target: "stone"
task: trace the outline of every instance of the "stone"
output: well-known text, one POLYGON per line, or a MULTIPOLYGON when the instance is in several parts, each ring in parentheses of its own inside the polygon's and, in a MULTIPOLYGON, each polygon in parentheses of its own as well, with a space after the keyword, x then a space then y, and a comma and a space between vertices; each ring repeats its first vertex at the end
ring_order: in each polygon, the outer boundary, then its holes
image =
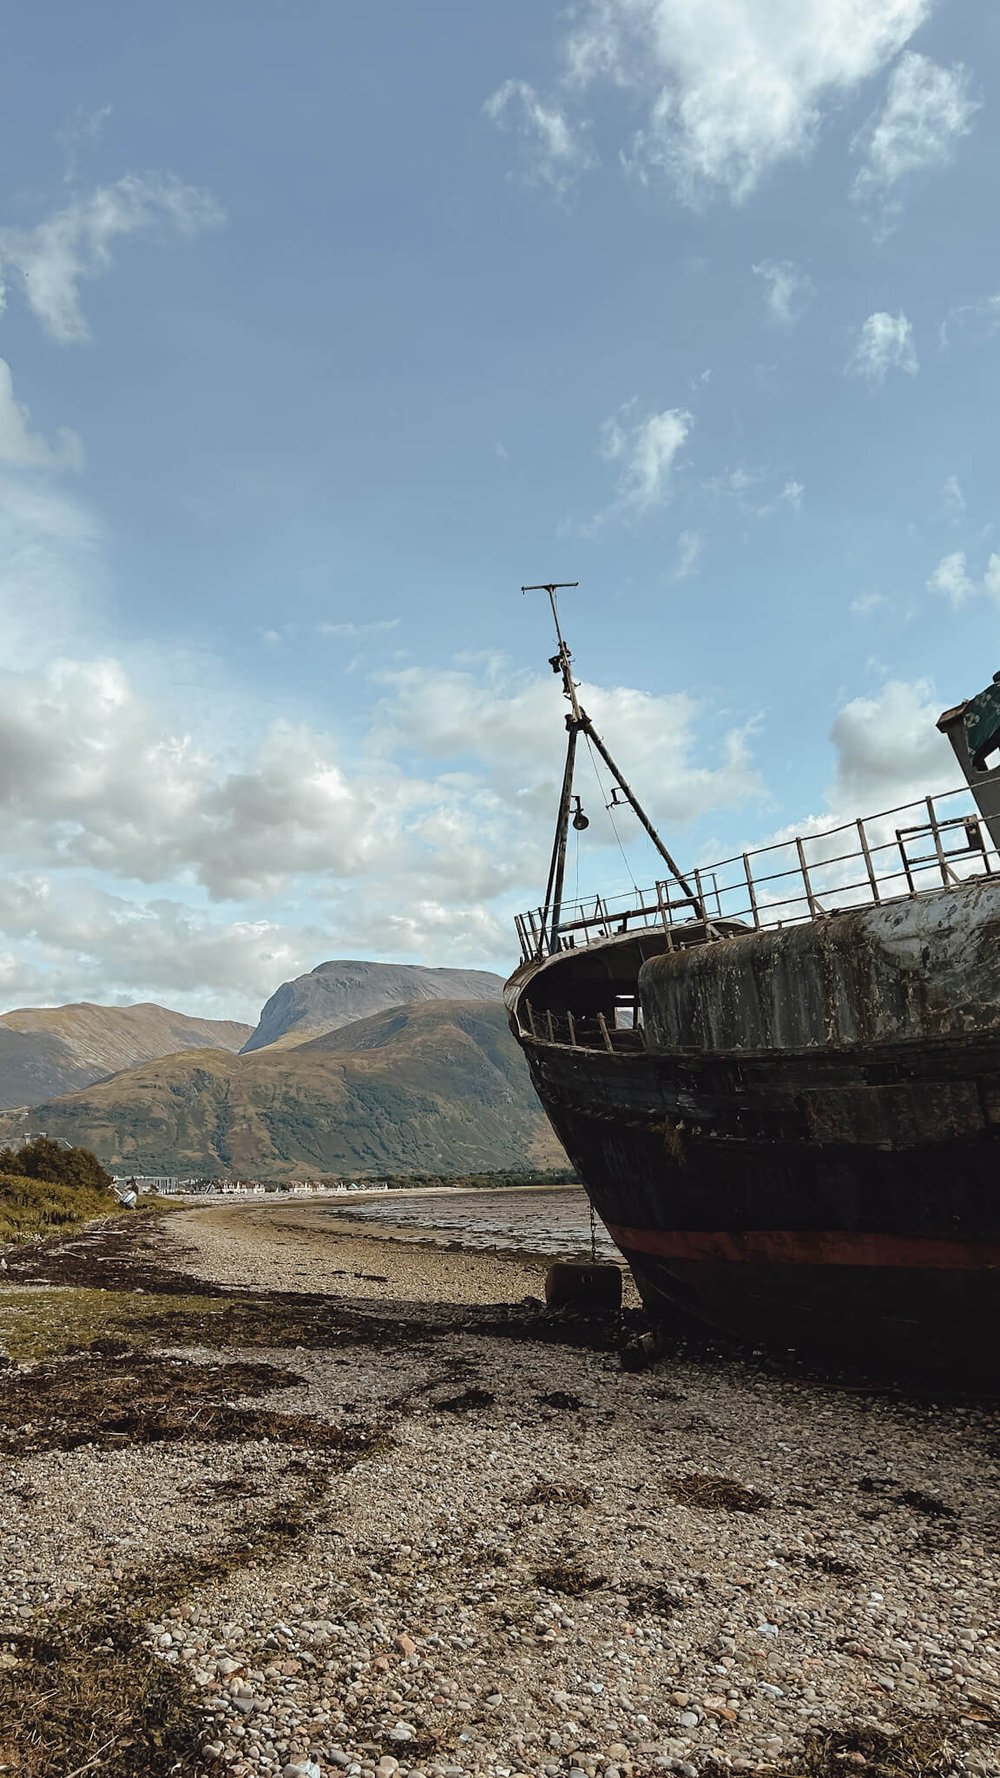
POLYGON ((416 1653, 417 1649, 417 1645, 413 1638, 406 1633, 401 1633, 395 1637, 395 1649, 405 1657, 409 1657, 416 1653))

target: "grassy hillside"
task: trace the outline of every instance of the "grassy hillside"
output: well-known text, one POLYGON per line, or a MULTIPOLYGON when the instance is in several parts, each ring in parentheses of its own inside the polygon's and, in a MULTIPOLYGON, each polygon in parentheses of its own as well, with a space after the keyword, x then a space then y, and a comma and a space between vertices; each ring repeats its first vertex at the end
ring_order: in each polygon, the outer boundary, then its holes
POLYGON ((0 1174, 0 1247, 6 1244, 59 1233, 68 1233, 95 1218, 113 1215, 119 1206, 112 1192, 41 1181, 18 1175, 0 1174))
POLYGON ((206 1047, 237 1051, 246 1039, 251 1028, 240 1023, 190 1017, 152 1003, 115 1007, 83 1002, 62 1007, 17 1009, 0 1016, 0 1107, 23 1106, 87 1086, 118 1071, 172 1053, 206 1047))
POLYGON ((522 1056, 510 1036, 503 1008, 486 1001, 428 1001, 378 1014, 294 1047, 281 1046, 238 1056, 212 1050, 166 1057, 79 1092, 35 1106, 25 1119, 0 1119, 0 1137, 16 1133, 25 1124, 92 1149, 113 1170, 288 1177, 303 1173, 458 1172, 565 1165, 565 1158, 535 1097, 522 1056))

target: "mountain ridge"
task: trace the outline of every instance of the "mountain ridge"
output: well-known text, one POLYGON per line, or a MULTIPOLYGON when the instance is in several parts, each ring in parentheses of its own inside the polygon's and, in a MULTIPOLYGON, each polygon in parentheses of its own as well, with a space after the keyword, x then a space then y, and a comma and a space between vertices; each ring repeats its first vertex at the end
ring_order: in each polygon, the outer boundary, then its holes
POLYGON ((0 1015, 0 1110, 22 1107, 89 1086, 125 1069, 196 1047, 237 1051, 252 1028, 238 1021, 207 1019, 180 1013, 152 1002, 139 1002, 122 1008, 83 1000, 58 1007, 17 1008, 0 1015))
MULTIPOLYGON (((30 1109, 31 1125, 93 1150, 118 1172, 240 1175, 279 1178, 321 1173, 477 1172, 565 1166, 565 1158, 534 1093, 523 1058, 510 1033, 502 1005, 483 999, 449 1001, 435 998, 370 1013, 366 1018, 296 1045, 273 1045, 237 1055, 216 1048, 166 1056, 30 1109)), ((0 1118, 0 1141, 23 1133, 23 1118, 0 1118)))
POLYGON ((385 1009, 426 1000, 465 999, 500 1001, 503 979, 489 971, 440 968, 352 959, 334 959, 320 964, 308 972, 281 984, 263 1005, 258 1025, 243 1046, 243 1053, 251 1053, 278 1043, 300 1043, 327 1031, 338 1029, 385 1009))

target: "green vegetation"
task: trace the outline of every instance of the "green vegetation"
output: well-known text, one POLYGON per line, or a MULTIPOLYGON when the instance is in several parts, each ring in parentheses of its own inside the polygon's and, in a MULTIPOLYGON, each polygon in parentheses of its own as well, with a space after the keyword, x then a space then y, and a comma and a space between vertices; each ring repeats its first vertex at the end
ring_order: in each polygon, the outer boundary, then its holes
POLYGON ((579 1180, 575 1171, 567 1167, 530 1169, 503 1169, 478 1173, 456 1173, 391 1175, 386 1179, 390 1187, 441 1186, 492 1189, 538 1185, 578 1184, 579 1180))
POLYGON ((0 1245, 70 1231, 93 1219, 112 1213, 116 1206, 111 1177, 90 1150, 70 1147, 40 1136, 18 1148, 0 1148, 0 1245))
POLYGON ((192 1318, 196 1318, 200 1334, 206 1318, 225 1314, 232 1306, 226 1298, 195 1295, 162 1295, 156 1293, 32 1285, 28 1287, 7 1287, 0 1296, 0 1350, 17 1363, 38 1361, 90 1346, 95 1341, 126 1342, 130 1348, 142 1350, 159 1346, 176 1346, 189 1343, 192 1318))
POLYGON ((95 1191, 111 1191, 112 1177, 89 1149, 69 1146, 42 1135, 16 1148, 8 1147, 0 1149, 0 1173, 24 1177, 52 1184, 95 1191))
POLYGON ((565 1157, 535 1095, 523 1056, 510 1033, 503 1007, 489 1002, 435 1000, 383 1012, 295 1047, 272 1046, 238 1056, 216 1049, 168 1056, 2 1121, 2 1133, 10 1135, 30 1125, 95 1151, 115 1172, 284 1179, 324 1176, 352 1179, 406 1175, 451 1179, 505 1172, 523 1182, 539 1175, 532 1170, 565 1167, 565 1157))

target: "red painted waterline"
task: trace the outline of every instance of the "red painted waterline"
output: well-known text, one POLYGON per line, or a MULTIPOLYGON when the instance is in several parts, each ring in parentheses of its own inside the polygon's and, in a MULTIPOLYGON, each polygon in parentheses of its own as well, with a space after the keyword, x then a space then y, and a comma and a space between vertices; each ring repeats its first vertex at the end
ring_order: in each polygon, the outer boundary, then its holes
POLYGON ((640 1229, 607 1224, 610 1237, 624 1253, 652 1255, 668 1259, 775 1264, 971 1270, 1000 1268, 1000 1238, 961 1240, 946 1236, 846 1231, 779 1230, 705 1231, 640 1229))

